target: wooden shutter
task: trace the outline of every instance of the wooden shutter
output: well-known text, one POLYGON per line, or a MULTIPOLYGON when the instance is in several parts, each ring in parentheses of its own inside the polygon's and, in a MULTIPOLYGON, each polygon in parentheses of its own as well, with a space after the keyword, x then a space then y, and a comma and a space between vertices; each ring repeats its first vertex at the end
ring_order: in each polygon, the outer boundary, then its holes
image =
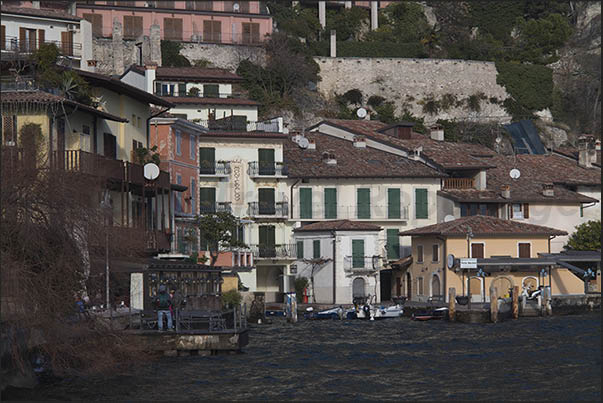
POLYGON ((388 219, 401 219, 400 194, 400 189, 396 188, 388 189, 388 219))
POLYGON ((174 32, 173 25, 174 19, 172 18, 164 18, 164 39, 171 40, 173 39, 174 32))
POLYGON ((260 42, 259 25, 258 23, 252 23, 251 26, 251 43, 258 43, 260 42))
POLYGON ((275 246, 275 226, 259 226, 259 238, 260 256, 265 257, 272 257, 276 255, 275 246))
POLYGON ((275 149, 258 149, 259 169, 259 175, 275 175, 275 149))
POLYGON ((249 13, 250 6, 249 1, 240 1, 239 4, 239 12, 244 13, 249 13))
POLYGON ((366 188, 357 189, 357 219, 370 219, 370 189, 366 188))
POLYGON ((62 54, 65 55, 69 55, 69 56, 73 55, 73 32, 65 31, 67 32, 61 32, 61 46, 62 54))
POLYGON ((364 268, 364 240, 352 240, 352 268, 364 268))
POLYGON ((528 203, 524 203, 523 206, 523 215, 524 219, 530 218, 529 217, 529 205, 528 203))
POLYGON ((415 189, 415 211, 417 219, 428 219, 428 206, 427 193, 427 189, 415 189))
POLYGON ((143 16, 124 16, 123 18, 124 32, 123 36, 127 39, 133 39, 138 37, 142 35, 143 31, 143 16))
POLYGON ((324 207, 325 211, 324 218, 329 219, 337 219, 337 188, 326 188, 324 191, 324 207))
POLYGON ((314 240, 313 243, 313 259, 320 259, 321 255, 321 241, 319 240, 314 240))
POLYGON ((200 148, 200 172, 204 174, 215 174, 215 148, 200 148))
POLYGON ((471 257, 474 258, 484 258, 484 245, 480 243, 473 243, 475 244, 471 244, 471 257))
POLYGON ((19 30, 19 45, 21 49, 26 51, 27 49, 28 44, 26 42, 26 29, 22 27, 20 27, 19 30))
POLYGON ((102 14, 84 13, 86 14, 83 14, 84 19, 90 22, 92 26, 92 32, 93 36, 98 37, 102 37, 102 14))
POLYGON ((399 237, 398 233, 399 233, 398 229, 387 229, 386 234, 387 232, 387 256, 388 260, 396 259, 400 259, 400 250, 399 237))
POLYGON ((242 42, 245 43, 251 43, 251 23, 242 23, 242 42))
POLYGON ((519 243, 518 247, 519 251, 519 258, 531 258, 531 245, 528 243, 519 243))
POLYGON ((205 20, 203 24, 204 41, 209 42, 220 42, 221 38, 221 21, 205 20))
POLYGON ((312 219, 312 188, 299 188, 300 200, 300 218, 305 219, 312 219))
POLYGON ((201 187, 200 190, 200 203, 199 201, 200 209, 200 213, 214 213, 216 209, 215 210, 216 204, 216 188, 209 188, 201 187))
POLYGON ((1 25, 0 28, 0 48, 1 50, 5 50, 6 48, 6 27, 5 25, 1 25))
POLYGON ((45 42, 45 30, 43 29, 38 29, 38 48, 41 44, 42 46, 45 42))
POLYGON ((264 189, 259 189, 258 193, 259 199, 259 210, 260 214, 265 215, 273 215, 276 213, 275 202, 275 189, 271 188, 262 188, 264 189))
POLYGON ((303 259, 304 257, 303 249, 304 243, 303 241, 297 241, 296 244, 296 253, 297 259, 303 259))

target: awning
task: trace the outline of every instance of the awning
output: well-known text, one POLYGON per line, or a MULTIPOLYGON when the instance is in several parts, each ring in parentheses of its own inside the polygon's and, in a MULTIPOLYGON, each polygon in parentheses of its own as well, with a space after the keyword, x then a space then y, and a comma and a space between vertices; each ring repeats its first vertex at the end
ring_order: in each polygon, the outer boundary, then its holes
POLYGON ((390 263, 389 264, 393 269, 402 270, 407 268, 413 263, 413 259, 412 255, 410 255, 390 263))

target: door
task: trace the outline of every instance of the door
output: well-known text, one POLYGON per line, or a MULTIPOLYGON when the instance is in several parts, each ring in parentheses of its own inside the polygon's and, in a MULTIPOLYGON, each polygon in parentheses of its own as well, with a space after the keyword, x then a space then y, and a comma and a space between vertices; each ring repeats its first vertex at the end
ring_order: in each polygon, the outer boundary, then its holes
POLYGON ((482 282, 480 278, 475 277, 471 277, 469 280, 469 291, 471 299, 471 302, 482 302, 483 297, 482 288, 482 282))
POLYGON ((365 298, 366 294, 365 293, 365 280, 362 278, 355 278, 353 281, 353 286, 352 284, 353 291, 353 295, 352 293, 353 298, 365 298))
POLYGON ((387 301, 391 300, 392 280, 392 270, 385 270, 380 272, 380 285, 381 297, 381 301, 387 301))
POLYGON ((365 268, 364 255, 364 240, 352 240, 352 268, 365 268))
POLYGON ((259 226, 259 255, 262 257, 276 257, 275 242, 275 226, 259 226))
POLYGON ((275 189, 269 188, 265 188, 263 189, 259 189, 258 193, 259 197, 259 215, 275 215, 276 211, 275 206, 275 189))
POLYGON ((200 174, 208 174, 215 175, 215 148, 208 148, 202 147, 204 148, 200 148, 200 174))
POLYGON ((200 187, 200 214, 208 214, 215 213, 216 209, 216 189, 212 188, 200 187))
POLYGON ((396 296, 400 297, 401 295, 402 297, 402 278, 400 277, 396 277, 396 296))
POLYGON ((431 290, 431 296, 438 296, 442 295, 441 290, 441 288, 439 276, 435 275, 433 277, 432 275, 431 290))
POLYGON ((61 54, 69 56, 73 56, 73 32, 71 31, 67 31, 65 32, 61 32, 61 54))
MULTIPOLYGON (((116 137, 109 133, 104 133, 103 140, 103 147, 104 151, 103 155, 109 158, 116 159, 116 137)), ((64 135, 63 137, 63 143, 64 141, 64 135)))
POLYGON ((411 275, 408 271, 406 274, 406 296, 409 301, 412 297, 412 282, 411 275))
POLYGON ((259 175, 275 175, 275 149, 258 149, 259 171, 259 175))

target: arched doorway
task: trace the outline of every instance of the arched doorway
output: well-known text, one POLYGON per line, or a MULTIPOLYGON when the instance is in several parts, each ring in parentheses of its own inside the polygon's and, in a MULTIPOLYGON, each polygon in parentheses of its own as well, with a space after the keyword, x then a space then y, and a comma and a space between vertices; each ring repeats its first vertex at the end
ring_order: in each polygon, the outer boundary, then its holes
POLYGON ((407 272, 406 275, 406 296, 409 301, 412 297, 412 281, 410 272, 407 272))
POLYGON ((505 277, 497 277, 492 281, 491 288, 497 288, 497 294, 499 297, 508 298, 512 295, 510 293, 513 286, 512 282, 509 278, 505 277))
POLYGON ((468 288, 470 296, 472 302, 483 302, 482 278, 478 277, 471 277, 468 281, 469 283, 468 288))
POLYGON ((358 277, 353 280, 353 286, 352 284, 353 291, 352 289, 353 293, 352 297, 355 298, 359 297, 363 298, 366 296, 365 293, 365 280, 362 278, 358 277))
POLYGON ((442 295, 441 291, 441 287, 439 275, 438 275, 434 273, 432 276, 431 283, 431 296, 438 296, 442 295))

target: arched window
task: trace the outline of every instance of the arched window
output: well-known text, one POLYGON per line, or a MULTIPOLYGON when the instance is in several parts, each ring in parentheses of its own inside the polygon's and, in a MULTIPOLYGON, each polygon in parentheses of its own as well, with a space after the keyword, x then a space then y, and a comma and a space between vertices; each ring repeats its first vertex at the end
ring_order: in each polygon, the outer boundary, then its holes
POLYGON ((364 279, 359 277, 360 278, 355 278, 353 281, 353 298, 359 297, 364 298, 365 296, 365 281, 364 279))

